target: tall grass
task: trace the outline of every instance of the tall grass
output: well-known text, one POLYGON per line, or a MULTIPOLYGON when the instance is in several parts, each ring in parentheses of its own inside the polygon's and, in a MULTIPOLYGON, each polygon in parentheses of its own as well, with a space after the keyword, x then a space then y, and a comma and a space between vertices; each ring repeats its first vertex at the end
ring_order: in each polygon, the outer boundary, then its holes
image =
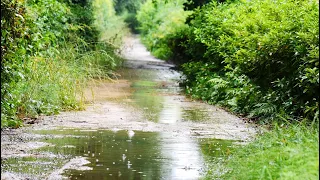
MULTIPOLYGON (((83 95, 83 90, 86 86, 88 81, 93 78, 103 79, 111 79, 114 75, 114 71, 118 66, 122 64, 122 59, 116 55, 116 50, 120 44, 123 36, 127 33, 126 26, 122 19, 116 16, 113 7, 112 0, 95 0, 93 4, 89 1, 84 4, 50 0, 45 0, 40 2, 34 1, 18 4, 23 9, 27 9, 26 14, 21 14, 26 20, 22 22, 30 29, 20 29, 26 35, 17 38, 18 48, 9 50, 5 57, 5 61, 1 62, 2 69, 10 69, 1 74, 9 78, 1 78, 1 82, 6 85, 5 90, 1 90, 1 94, 5 96, 1 98, 1 112, 1 128, 6 127, 20 127, 22 118, 36 118, 40 115, 45 115, 56 114, 61 111, 70 110, 79 110, 84 108, 85 97, 83 95), (96 17, 96 20, 91 16, 107 12, 111 12, 101 18, 96 17), (80 16, 76 13, 80 13, 83 8, 94 13, 88 12, 80 16), (110 5, 101 9, 97 8, 106 4, 110 5), (99 37, 97 42, 95 37, 99 37)), ((1 30, 6 33, 10 32, 10 28, 1 30)), ((5 5, 12 6, 9 1, 5 1, 5 5)), ((5 37, 10 40, 10 36, 5 37)), ((5 18, 10 19, 9 15, 5 18)))
POLYGON ((87 80, 91 78, 107 78, 112 77, 114 69, 121 63, 121 59, 114 54, 113 49, 103 44, 96 45, 96 51, 80 52, 73 44, 67 44, 64 48, 56 49, 56 53, 51 56, 49 55, 32 57, 31 61, 27 65, 30 72, 26 74, 26 78, 20 82, 15 90, 20 99, 18 107, 19 117, 36 117, 41 114, 56 114, 62 110, 79 110, 84 108, 84 97, 81 96, 83 89, 86 85, 87 80))
POLYGON ((212 170, 208 172, 206 179, 236 179, 240 180, 257 179, 266 179, 270 180, 274 179, 289 180, 299 180, 304 179, 306 180, 319 179, 319 125, 307 125, 302 122, 300 123, 292 124, 274 124, 272 130, 264 133, 264 134, 257 137, 254 141, 247 145, 236 148, 234 148, 234 152, 221 164, 226 168, 226 173, 219 175, 212 170))

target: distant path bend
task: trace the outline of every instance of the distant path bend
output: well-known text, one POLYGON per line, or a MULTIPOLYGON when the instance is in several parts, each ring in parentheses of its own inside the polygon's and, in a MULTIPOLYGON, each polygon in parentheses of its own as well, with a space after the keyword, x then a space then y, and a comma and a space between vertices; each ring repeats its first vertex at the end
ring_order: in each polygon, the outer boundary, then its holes
POLYGON ((126 67, 135 68, 146 68, 152 68, 153 65, 157 66, 174 67, 174 65, 170 64, 163 60, 157 59, 156 57, 152 56, 150 52, 147 49, 141 42, 139 35, 134 35, 132 34, 124 38, 123 44, 121 48, 121 56, 125 59, 126 59, 125 65, 126 67))

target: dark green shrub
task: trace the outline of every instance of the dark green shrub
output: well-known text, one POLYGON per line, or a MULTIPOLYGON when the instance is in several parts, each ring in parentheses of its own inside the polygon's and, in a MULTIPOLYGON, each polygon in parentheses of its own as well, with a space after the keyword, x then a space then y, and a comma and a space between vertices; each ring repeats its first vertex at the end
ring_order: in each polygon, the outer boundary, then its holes
POLYGON ((264 98, 263 101, 271 102, 282 107, 290 114, 296 116, 312 117, 316 114, 316 109, 319 98, 319 78, 318 60, 318 56, 317 52, 319 41, 318 19, 319 11, 316 1, 257 1, 253 1, 225 4, 212 3, 203 9, 194 22, 194 32, 198 40, 209 48, 204 56, 210 56, 212 62, 219 63, 222 56, 223 60, 221 62, 226 70, 238 68, 238 74, 243 74, 247 76, 266 93, 272 88, 273 99, 264 98), (310 106, 316 108, 310 111, 310 106), (306 113, 306 105, 309 109, 306 113), (199 23, 198 19, 203 20, 199 23))
MULTIPOLYGON (((187 92, 193 96, 207 101, 211 103, 225 106, 237 112, 254 118, 259 117, 266 119, 273 120, 279 115, 287 114, 292 117, 299 118, 318 119, 319 85, 319 65, 318 61, 319 37, 318 21, 319 9, 317 1, 288 1, 282 0, 272 1, 253 0, 249 1, 227 1, 223 3, 214 2, 194 10, 189 25, 162 37, 160 41, 155 37, 149 39, 164 44, 171 49, 167 52, 171 61, 181 66, 186 77, 187 92)), ((153 52, 164 45, 151 45, 153 52)), ((151 23, 148 28, 153 27, 151 23)))
POLYGON ((115 7, 114 7, 117 14, 118 15, 125 14, 125 21, 133 33, 139 33, 139 28, 138 30, 139 24, 136 15, 140 8, 141 4, 142 4, 147 0, 115 0, 115 7))
POLYGON ((94 26, 94 16, 92 4, 93 0, 64 0, 64 1, 68 6, 69 7, 72 14, 72 15, 69 19, 69 23, 79 26, 73 30, 77 33, 77 37, 82 39, 87 43, 85 47, 80 47, 85 49, 86 50, 93 50, 96 42, 98 42, 99 38, 99 32, 96 26, 94 26))
POLYGON ((147 0, 141 7, 137 14, 137 19, 139 22, 139 31, 141 34, 143 42, 151 52, 155 56, 161 59, 168 60, 174 54, 168 44, 168 39, 171 35, 175 36, 178 32, 183 30, 186 27, 185 22, 186 18, 190 12, 183 11, 183 4, 187 0, 171 1, 166 1, 168 2, 158 0, 154 1, 150 0, 147 0))
POLYGON ((16 83, 24 78, 24 72, 23 65, 26 63, 28 56, 27 57, 28 46, 26 46, 30 38, 30 33, 27 26, 25 16, 26 10, 22 3, 15 1, 5 0, 1 2, 1 126, 9 126, 16 127, 21 124, 18 120, 17 122, 16 113, 17 105, 19 100, 17 96, 12 92, 16 87, 16 83))

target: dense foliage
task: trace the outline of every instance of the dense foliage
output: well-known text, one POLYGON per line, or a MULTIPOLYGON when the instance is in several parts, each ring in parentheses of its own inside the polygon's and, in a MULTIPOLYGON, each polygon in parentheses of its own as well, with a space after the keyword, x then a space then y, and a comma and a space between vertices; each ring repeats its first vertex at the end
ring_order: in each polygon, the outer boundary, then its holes
POLYGON ((107 77, 111 72, 121 61, 114 55, 114 47, 105 42, 98 42, 101 36, 100 32, 102 29, 95 26, 94 10, 92 5, 92 1, 86 0, 71 1, 41 0, 25 0, 13 1, 5 0, 1 2, 1 107, 1 127, 18 127, 21 123, 20 119, 27 118, 36 118, 42 114, 55 114, 62 110, 75 109, 81 109, 84 100, 81 94, 82 89, 85 85, 86 80, 91 77, 107 77))
MULTIPOLYGON (((228 1, 221 3, 214 1, 195 10, 188 25, 181 23, 176 23, 170 18, 162 18, 157 22, 158 12, 166 10, 154 10, 147 3, 143 5, 150 8, 142 8, 140 14, 150 19, 140 18, 142 34, 148 47, 153 51, 155 56, 165 59, 170 59, 178 64, 186 77, 185 85, 187 93, 193 97, 201 99, 210 103, 220 105, 240 114, 253 118, 258 118, 264 121, 272 121, 281 117, 285 119, 295 119, 306 118, 310 120, 318 120, 319 114, 319 65, 318 61, 319 55, 319 35, 318 22, 319 10, 317 1, 253 0, 249 1, 228 1), (168 30, 167 34, 158 35, 162 30, 163 24, 174 24, 174 31, 168 30)), ((185 16, 180 16, 181 22, 185 21, 185 16)))
POLYGON ((173 52, 169 47, 167 40, 167 37, 177 33, 181 29, 182 29, 186 26, 185 23, 186 17, 191 13, 183 10, 183 4, 188 1, 184 0, 175 1, 171 0, 166 1, 156 0, 147 0, 141 7, 137 14, 137 18, 140 23, 139 29, 142 36, 142 40, 149 50, 156 56, 161 59, 167 59, 172 56, 173 52))
POLYGON ((140 8, 141 4, 142 4, 147 0, 114 0, 115 4, 115 10, 118 16, 119 15, 124 15, 125 17, 125 19, 124 19, 128 26, 134 34, 135 33, 139 33, 138 25, 139 27, 139 24, 136 15, 140 8))

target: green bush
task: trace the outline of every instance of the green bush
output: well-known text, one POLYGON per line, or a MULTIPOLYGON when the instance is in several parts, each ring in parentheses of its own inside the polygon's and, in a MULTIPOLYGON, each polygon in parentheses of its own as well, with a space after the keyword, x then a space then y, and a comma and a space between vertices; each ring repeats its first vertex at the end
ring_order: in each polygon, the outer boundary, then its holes
POLYGON ((22 3, 14 1, 5 0, 1 2, 1 127, 3 123, 4 124, 9 125, 15 127, 20 125, 21 123, 12 118, 15 114, 17 108, 16 103, 19 100, 12 94, 11 90, 15 89, 15 83, 24 78, 23 71, 20 65, 25 61, 26 55, 26 48, 19 48, 19 44, 25 45, 28 41, 28 37, 27 30, 26 21, 24 17, 26 11, 22 3), (3 119, 7 119, 4 122, 3 119))
POLYGON ((147 0, 141 7, 137 14, 137 19, 139 23, 139 30, 141 34, 143 42, 151 53, 157 57, 165 60, 170 59, 173 53, 167 42, 167 38, 171 35, 177 33, 181 29, 186 28, 185 22, 186 18, 190 12, 183 10, 183 4, 187 0, 171 1, 164 1, 156 0, 158 1, 151 0, 147 0))
POLYGON ((98 42, 99 38, 99 31, 95 25, 94 22, 95 22, 94 11, 93 6, 94 0, 64 0, 64 1, 68 6, 69 7, 72 14, 72 15, 69 20, 69 23, 77 26, 77 28, 74 28, 76 35, 77 33, 77 38, 81 38, 82 40, 86 42, 85 47, 80 47, 86 50, 94 50, 95 46, 95 43, 98 42))
POLYGON ((179 55, 172 61, 183 62, 191 62, 183 66, 183 70, 187 77, 193 79, 187 80, 188 87, 187 92, 198 98, 208 101, 214 104, 221 104, 250 117, 268 117, 273 119, 274 114, 284 113, 296 118, 306 118, 310 119, 317 118, 319 97, 319 65, 318 61, 319 37, 318 21, 319 10, 317 1, 267 1, 254 0, 223 3, 213 2, 195 11, 189 27, 180 34, 171 35, 172 39, 167 44, 175 44, 171 47, 174 53, 177 49, 179 55), (197 64, 200 59, 202 63, 198 69, 202 71, 201 67, 212 67, 198 76, 196 69, 189 72, 193 64, 197 64), (219 74, 217 78, 227 82, 225 89, 216 89, 215 86, 220 86, 215 75, 219 74), (239 77, 248 80, 235 83, 239 77), (208 85, 206 89, 201 88, 208 85), (230 92, 237 92, 236 94, 230 92))
POLYGON ((111 46, 116 47, 120 46, 123 36, 128 33, 129 29, 127 27, 125 22, 124 21, 124 17, 115 15, 117 14, 113 6, 113 1, 111 0, 95 0, 93 3, 94 16, 95 20, 94 24, 97 28, 100 33, 99 38, 101 41, 105 41, 109 43, 111 46))
POLYGON ((124 16, 125 19, 124 20, 133 33, 139 33, 139 31, 138 26, 139 28, 139 23, 136 16, 138 11, 139 11, 141 4, 142 4, 146 1, 144 0, 115 0, 115 10, 117 14, 117 15, 121 15, 124 16))

